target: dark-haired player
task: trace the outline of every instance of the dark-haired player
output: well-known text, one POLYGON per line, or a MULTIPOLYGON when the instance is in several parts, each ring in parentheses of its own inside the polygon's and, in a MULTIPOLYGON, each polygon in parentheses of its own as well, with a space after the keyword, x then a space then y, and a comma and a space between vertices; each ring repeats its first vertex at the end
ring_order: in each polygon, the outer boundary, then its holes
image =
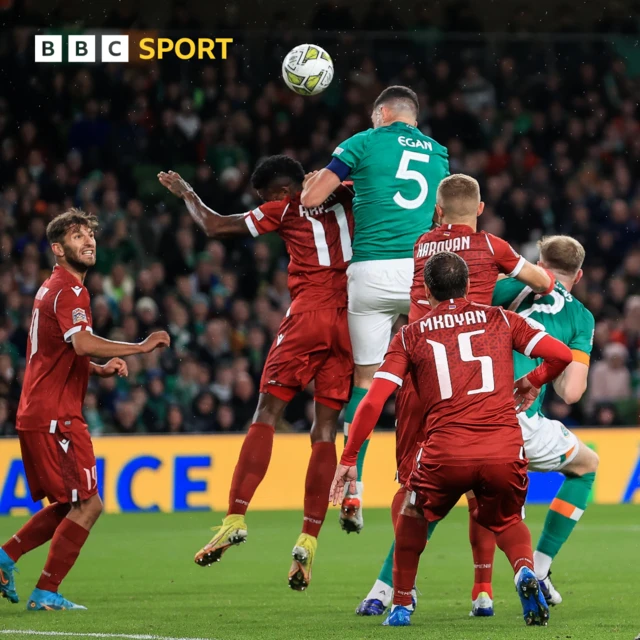
MULTIPOLYGON (((427 259, 438 252, 450 251, 462 257, 468 265, 470 287, 467 299, 480 304, 491 304, 493 290, 500 274, 516 279, 540 295, 545 295, 553 289, 555 278, 547 271, 530 263, 521 256, 505 241, 491 234, 477 231, 477 221, 484 209, 478 182, 470 176, 455 173, 441 181, 436 194, 436 219, 440 226, 420 236, 414 247, 414 276, 411 291, 411 307, 408 322, 414 322, 431 310, 424 294, 424 267, 427 259)), ((392 519, 395 523, 403 501, 404 486, 411 472, 420 430, 424 424, 424 409, 408 375, 396 398, 396 437, 397 479, 401 486, 392 504, 392 519)), ((472 615, 492 615, 493 611, 490 577, 495 545, 494 534, 481 528, 471 518, 470 529, 475 569, 475 579, 472 594, 472 615)), ((393 545, 372 588, 356 610, 357 615, 382 615, 393 598, 392 579, 393 545)), ((470 512, 476 508, 476 500, 469 494, 468 499, 470 512)))
MULTIPOLYGON (((359 403, 366 393, 389 344, 393 325, 399 315, 409 313, 410 291, 413 274, 413 250, 416 239, 432 227, 437 185, 449 172, 447 149, 417 129, 419 103, 416 93, 405 86, 391 86, 384 90, 375 101, 371 117, 373 128, 360 132, 340 144, 333 153, 332 162, 306 183, 301 202, 307 206, 318 206, 348 176, 353 182, 356 195, 354 202, 355 231, 352 260, 348 270, 348 318, 355 365, 354 388, 345 412, 345 437, 359 403)), ((358 463, 358 491, 355 496, 346 495, 341 510, 340 522, 345 532, 359 531, 363 528, 361 472, 367 443, 364 444, 358 463)))
POLYGON ((427 423, 408 483, 409 490, 397 523, 393 575, 394 605, 385 624, 398 627, 410 624, 412 591, 421 554, 426 544, 428 524, 443 519, 464 493, 474 491, 478 505, 473 517, 496 534, 496 540, 511 562, 526 624, 546 624, 549 612, 534 572, 530 532, 522 520, 528 482, 522 434, 516 415, 516 407, 530 407, 544 384, 557 377, 573 359, 569 348, 514 313, 468 301, 469 271, 463 259, 449 251, 430 256, 424 268, 425 294, 432 310, 419 320, 403 327, 393 340, 366 398, 359 408, 332 487, 334 503, 340 498, 345 482, 355 483, 358 450, 372 430, 387 399, 410 372, 417 392, 426 410, 427 423), (543 358, 544 362, 522 378, 513 383, 513 349, 528 356, 543 358))
POLYGON ((352 254, 351 241, 353 222, 351 211, 352 192, 347 186, 341 186, 316 208, 306 208, 299 202, 305 175, 300 163, 286 156, 280 155, 267 158, 257 166, 250 180, 265 203, 248 213, 223 216, 206 207, 188 184, 173 172, 159 174, 160 182, 184 201, 190 214, 208 236, 235 235, 259 235, 275 231, 283 238, 290 257, 289 270, 289 286, 292 302, 269 353, 263 372, 257 409, 241 450, 232 481, 227 515, 209 543, 195 555, 195 562, 204 567, 218 561, 229 547, 245 541, 247 534, 245 515, 252 497, 265 475, 271 458, 275 427, 289 402, 313 380, 315 384, 315 417, 311 432, 312 451, 305 483, 304 516, 302 532, 293 549, 293 562, 289 574, 289 585, 296 590, 304 590, 310 584, 312 563, 317 547, 317 538, 328 508, 328 493, 336 465, 335 437, 338 416, 349 395, 353 365, 346 313, 347 309, 346 269, 352 254))
POLYGON ((140 344, 110 341, 93 335, 89 293, 83 284, 86 273, 96 262, 95 217, 74 208, 52 219, 46 231, 56 262, 52 275, 42 284, 36 295, 27 345, 27 364, 17 416, 17 427, 25 470, 32 499, 36 501, 47 498, 50 504, 32 517, 0 550, 0 593, 14 603, 19 602, 13 576, 15 564, 23 555, 51 540, 49 552, 42 574, 27 604, 28 611, 84 609, 58 594, 58 587, 73 566, 93 526, 102 512, 102 503, 97 490, 96 462, 89 432, 81 412, 90 374, 106 377, 127 375, 127 367, 121 356, 150 352, 169 345, 169 336, 165 331, 154 332, 140 344), (104 366, 91 362, 90 357, 110 358, 104 366))

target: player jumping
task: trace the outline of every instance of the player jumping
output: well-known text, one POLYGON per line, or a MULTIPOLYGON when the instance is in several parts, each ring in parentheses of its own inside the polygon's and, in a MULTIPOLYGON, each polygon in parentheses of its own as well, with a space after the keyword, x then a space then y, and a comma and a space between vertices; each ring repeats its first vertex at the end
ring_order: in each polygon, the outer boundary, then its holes
MULTIPOLYGON (((572 350, 573 360, 561 376, 554 381, 554 389, 567 404, 578 403, 586 389, 595 322, 593 316, 571 293, 572 287, 581 280, 585 250, 579 242, 568 236, 549 236, 539 242, 540 258, 539 265, 552 272, 556 279, 555 288, 545 296, 536 296, 530 288, 520 283, 505 280, 498 283, 494 292, 493 303, 515 312, 568 346, 572 350)), ((528 410, 518 414, 530 470, 545 472, 558 471, 566 477, 551 505, 534 556, 535 572, 548 603, 555 606, 563 601, 561 596, 550 581, 550 566, 562 546, 567 540, 586 509, 599 463, 598 456, 561 423, 543 416, 542 407, 545 391, 543 387, 539 396, 528 410)), ((491 597, 491 581, 495 542, 478 531, 472 542, 474 549, 474 561, 482 567, 480 574, 477 569, 474 591, 483 591, 491 597)), ((514 368, 516 378, 526 375, 536 366, 536 362, 514 352, 514 368)))
MULTIPOLYGON (((553 275, 538 266, 534 266, 522 257, 505 241, 491 234, 477 231, 477 221, 484 209, 478 182, 470 176, 456 174, 443 179, 438 188, 436 198, 436 220, 441 226, 424 234, 417 240, 414 250, 414 276, 411 291, 411 308, 408 322, 414 322, 431 310, 424 295, 424 267, 428 257, 446 249, 462 257, 468 265, 470 285, 468 300, 481 304, 490 304, 496 282, 500 274, 517 279, 541 294, 551 292, 555 282, 553 275)), ((396 451, 399 491, 392 505, 392 519, 395 524, 404 500, 405 486, 411 472, 420 430, 424 422, 424 409, 414 389, 411 376, 407 376, 396 398, 396 451)), ((393 543, 373 588, 356 609, 358 616, 382 615, 392 600, 392 572, 394 548, 393 543)), ((489 537, 493 549, 495 545, 493 533, 475 527, 471 518, 472 533, 481 539, 472 549, 482 548, 482 537, 489 537)), ((472 495, 468 499, 470 512, 478 506, 472 495)), ((476 585, 471 599, 477 604, 482 592, 476 592, 476 585)), ((433 522, 429 530, 430 536, 435 526, 433 522)))
POLYGON ((0 550, 0 593, 12 603, 19 602, 14 579, 15 564, 25 554, 51 540, 49 552, 42 574, 27 603, 28 611, 86 609, 64 598, 57 590, 75 563, 91 529, 103 510, 97 487, 96 461, 89 432, 81 412, 90 374, 105 377, 127 375, 127 364, 118 357, 148 352, 169 345, 169 336, 165 331, 154 332, 140 344, 115 342, 93 335, 89 293, 83 284, 86 273, 96 262, 95 217, 74 208, 52 219, 46 231, 56 262, 52 275, 42 285, 36 295, 27 345, 27 364, 17 416, 17 428, 25 471, 32 499, 38 501, 46 497, 50 504, 34 515, 0 550), (111 358, 104 366, 91 362, 90 357, 111 358))
MULTIPOLYGON (((301 199, 304 205, 310 207, 319 206, 348 175, 353 180, 356 196, 354 203, 355 229, 352 260, 348 270, 348 320, 355 365, 354 388, 345 412, 345 439, 357 407, 364 397, 389 344, 393 325, 399 315, 409 313, 409 293, 413 272, 413 249, 416 239, 432 226, 436 190, 439 183, 449 172, 447 149, 423 134, 416 126, 419 105, 416 93, 407 87, 393 86, 384 90, 375 101, 372 114, 373 128, 357 134, 340 144, 334 151, 332 161, 306 184, 301 199)), ((362 511, 362 466, 368 442, 361 449, 358 464, 358 490, 355 496, 346 495, 341 510, 340 522, 345 532, 360 531, 363 526, 362 511)))
POLYGON ((564 344, 528 324, 522 317, 499 308, 468 302, 469 274, 465 261, 454 253, 440 252, 428 259, 424 272, 426 298, 432 310, 419 320, 406 326, 395 336, 366 397, 359 408, 332 487, 334 503, 342 494, 344 481, 354 484, 356 476, 355 462, 359 448, 374 427, 386 400, 410 371, 416 389, 426 411, 427 421, 408 485, 409 491, 398 519, 393 573, 394 603, 384 625, 401 626, 410 625, 411 595, 420 556, 426 545, 428 523, 442 520, 465 492, 473 491, 479 504, 473 515, 479 523, 495 532, 498 546, 505 552, 513 568, 526 625, 547 625, 549 610, 534 573, 530 532, 522 520, 528 482, 522 435, 516 415, 516 407, 529 407, 544 384, 557 377, 571 361, 571 352, 564 344), (545 361, 515 383, 515 405, 512 349, 545 361))
POLYGON ((247 537, 246 512, 255 492, 266 474, 271 457, 275 428, 289 402, 314 379, 315 383, 315 419, 310 433, 312 448, 305 484, 304 515, 302 531, 293 549, 293 563, 289 572, 289 584, 292 589, 302 591, 308 587, 319 533, 328 508, 328 493, 337 463, 335 441, 338 416, 349 395, 353 365, 346 313, 347 302, 346 269, 352 254, 351 241, 353 222, 351 211, 352 191, 347 186, 340 186, 319 206, 309 209, 301 205, 300 196, 305 175, 300 163, 286 156, 272 156, 259 164, 250 180, 265 204, 247 213, 223 216, 206 207, 188 184, 173 172, 159 174, 160 182, 184 201, 190 214, 208 236, 247 235, 257 236, 275 231, 283 238, 290 256, 289 281, 292 303, 280 327, 265 364, 256 414, 243 443, 232 481, 227 515, 209 543, 195 555, 195 562, 203 567, 217 561, 229 547, 245 541, 247 537))

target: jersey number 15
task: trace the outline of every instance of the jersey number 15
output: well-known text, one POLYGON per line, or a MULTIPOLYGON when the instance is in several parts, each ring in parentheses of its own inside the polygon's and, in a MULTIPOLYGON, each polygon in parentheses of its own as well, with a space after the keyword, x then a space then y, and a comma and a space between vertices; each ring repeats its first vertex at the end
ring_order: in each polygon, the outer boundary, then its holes
MULTIPOLYGON (((468 391, 466 395, 473 395, 493 392, 495 388, 493 362, 491 356, 477 356, 472 353, 471 336, 484 334, 485 330, 472 331, 458 334, 458 347, 460 359, 464 362, 479 362, 481 367, 481 377, 482 387, 468 391)), ((441 397, 444 400, 451 398, 453 394, 452 383, 447 352, 444 344, 427 339, 427 343, 432 347, 441 397)))

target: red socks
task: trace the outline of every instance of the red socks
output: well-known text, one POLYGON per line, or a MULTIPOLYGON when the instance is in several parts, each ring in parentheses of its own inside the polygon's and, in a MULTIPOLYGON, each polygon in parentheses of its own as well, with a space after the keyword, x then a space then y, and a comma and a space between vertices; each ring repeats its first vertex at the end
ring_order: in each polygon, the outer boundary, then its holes
POLYGON ((29 520, 2 548, 13 561, 17 562, 21 556, 51 540, 57 528, 68 513, 70 508, 68 504, 54 503, 44 508, 32 516, 29 520))
POLYGON ((329 493, 337 464, 336 444, 332 442, 317 442, 312 445, 312 451, 308 466, 305 483, 304 510, 304 517, 302 533, 308 534, 317 538, 326 515, 329 503, 329 493))
POLYGON ((54 534, 45 566, 36 588, 48 591, 57 592, 60 584, 72 568, 90 532, 66 517, 59 525, 54 534))
MULTIPOLYGON (((250 427, 243 443, 238 461, 235 468, 230 489, 228 515, 235 514, 245 515, 250 502, 257 488, 266 474, 271 456, 275 430, 273 426, 263 423, 254 423, 250 427)), ((328 489, 327 491, 327 505, 328 503, 328 489)))
POLYGON ((397 519, 395 531, 396 536, 394 557, 393 578, 394 595, 393 604, 404 606, 412 605, 411 592, 414 586, 420 557, 427 543, 427 521, 423 518, 418 518, 401 514, 397 519))
POLYGON ((520 522, 510 527, 504 531, 496 535, 496 541, 499 548, 504 552, 516 573, 524 566, 526 566, 533 570, 533 555, 530 531, 523 521, 520 522))
POLYGON ((391 507, 391 511, 392 523, 395 531, 397 524, 407 492, 406 487, 400 487, 394 496, 391 507))
POLYGON ((472 600, 475 600, 481 592, 486 592, 492 598, 492 573, 496 543, 495 534, 491 531, 481 526, 476 520, 474 516, 474 512, 477 508, 477 498, 468 498, 469 513, 470 517, 469 522, 469 537, 472 549, 474 564, 474 584, 472 592, 472 600))

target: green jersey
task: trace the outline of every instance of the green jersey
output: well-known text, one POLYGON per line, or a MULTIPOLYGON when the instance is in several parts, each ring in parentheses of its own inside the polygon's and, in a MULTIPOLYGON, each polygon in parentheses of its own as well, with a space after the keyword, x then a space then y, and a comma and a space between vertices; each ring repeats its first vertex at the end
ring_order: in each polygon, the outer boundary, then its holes
MULTIPOLYGON (((492 304, 515 312, 553 337, 561 341, 573 350, 577 360, 583 359, 587 362, 592 350, 595 323, 594 318, 590 311, 558 282, 552 292, 548 295, 538 298, 529 287, 513 279, 506 279, 498 282, 494 290, 492 304)), ((534 360, 514 351, 514 372, 516 380, 527 374, 543 361, 539 359, 534 360)), ((537 413, 543 414, 541 408, 543 403, 546 385, 527 413, 530 417, 537 413)))
POLYGON ((432 226, 437 186, 449 173, 448 152, 445 148, 413 126, 398 121, 389 125, 358 133, 339 145, 332 154, 348 166, 356 195, 353 204, 355 224, 352 262, 404 258, 412 258, 415 241, 432 226))

